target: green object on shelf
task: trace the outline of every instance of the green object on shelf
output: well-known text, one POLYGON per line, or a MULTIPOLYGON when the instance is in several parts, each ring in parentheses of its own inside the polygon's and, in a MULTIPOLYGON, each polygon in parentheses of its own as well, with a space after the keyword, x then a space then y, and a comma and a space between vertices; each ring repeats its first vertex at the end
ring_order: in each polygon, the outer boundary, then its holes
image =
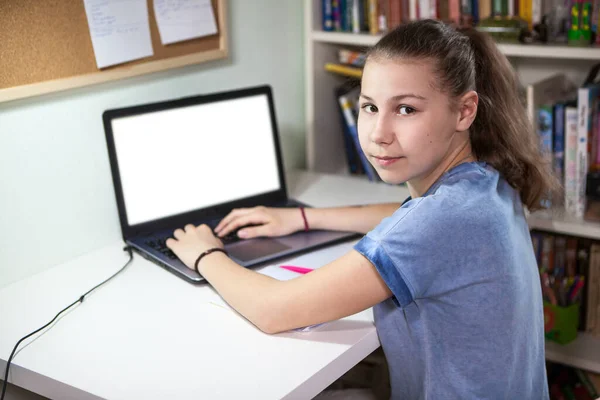
POLYGON ((582 5, 581 15, 580 22, 581 22, 580 27, 580 39, 586 43, 586 44, 590 44, 591 40, 591 25, 592 9, 592 5, 590 1, 585 1, 582 5))
POLYGON ((579 30, 580 22, 580 2, 572 2, 570 14, 571 16, 571 22, 570 27, 568 33, 568 43, 574 43, 580 41, 580 28, 579 30))
POLYGON ((561 344, 566 344, 576 339, 578 330, 580 309, 579 304, 575 304, 565 307, 554 305, 548 302, 544 302, 544 329, 546 339, 554 341, 561 344))

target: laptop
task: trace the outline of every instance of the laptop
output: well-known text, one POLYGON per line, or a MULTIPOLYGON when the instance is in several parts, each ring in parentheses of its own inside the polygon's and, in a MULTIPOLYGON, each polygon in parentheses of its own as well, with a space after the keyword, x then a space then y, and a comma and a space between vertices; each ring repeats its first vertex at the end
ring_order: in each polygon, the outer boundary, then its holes
MULTIPOLYGON (((104 111, 103 118, 110 164, 123 240, 145 258, 192 283, 205 282, 204 278, 184 265, 166 246, 165 242, 177 228, 183 228, 188 222, 196 225, 205 224, 214 229, 220 220, 235 208, 258 206, 289 207, 310 206, 288 198, 271 86, 261 86, 184 98, 104 111)), ((296 232, 284 237, 241 240, 234 233, 223 240, 225 249, 233 260, 245 267, 253 267, 302 252, 356 238, 357 232, 320 231, 296 232)))

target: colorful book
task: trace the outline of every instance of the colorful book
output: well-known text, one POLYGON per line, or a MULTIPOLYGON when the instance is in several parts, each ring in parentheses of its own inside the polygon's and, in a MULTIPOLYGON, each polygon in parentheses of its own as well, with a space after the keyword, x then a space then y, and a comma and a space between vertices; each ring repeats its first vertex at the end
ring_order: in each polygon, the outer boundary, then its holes
POLYGON ((364 171, 370 181, 375 181, 380 180, 373 167, 369 162, 361 148, 358 134, 356 117, 353 114, 354 104, 353 97, 357 97, 361 88, 357 88, 352 91, 346 92, 339 90, 337 91, 337 95, 340 109, 342 110, 347 127, 347 130, 350 134, 364 171))
MULTIPOLYGON (((540 139, 541 147, 542 152, 548 163, 552 165, 553 149, 554 149, 553 142, 553 128, 552 107, 547 105, 542 105, 538 110, 537 132, 540 139)), ((542 207, 549 209, 552 205, 552 200, 550 194, 548 194, 543 197, 541 202, 542 207)))
POLYGON ((586 176, 589 170, 590 161, 588 158, 589 146, 592 130, 593 112, 597 107, 597 100, 600 87, 597 85, 591 85, 578 89, 577 110, 578 108, 578 123, 577 127, 578 135, 577 145, 576 180, 575 217, 579 218, 583 218, 585 212, 586 200, 586 176))
POLYGON ((322 29, 325 31, 334 31, 333 19, 332 0, 322 0, 322 29))
POLYGON ((564 177, 565 211, 571 215, 575 215, 576 211, 577 195, 577 170, 576 166, 577 162, 577 142, 578 138, 577 129, 577 107, 571 106, 567 106, 565 109, 565 127, 564 131, 565 135, 565 160, 564 177))
MULTIPOLYGON (((338 108, 339 110, 340 120, 343 130, 343 139, 346 156, 346 159, 348 167, 348 172, 351 174, 363 174, 364 172, 359 155, 355 147, 351 132, 346 119, 346 112, 340 104, 338 108)), ((343 93, 346 93, 347 89, 343 86, 336 89, 336 97, 343 93)), ((353 114, 355 114, 353 110, 351 110, 353 114)))
POLYGON ((533 9, 532 11, 533 4, 533 0, 520 0, 519 3, 519 17, 527 23, 530 29, 534 28, 533 27, 532 21, 532 17, 533 9))
POLYGON ((368 9, 368 13, 369 33, 374 34, 379 34, 379 23, 378 0, 367 0, 368 9))
POLYGON ((564 167, 565 159, 564 155, 565 151, 565 102, 557 102, 553 108, 553 170, 559 182, 564 183, 564 167))
POLYGON ((402 23, 402 0, 389 0, 388 6, 389 14, 389 30, 393 29, 402 23))
POLYGON ((360 33, 362 28, 361 26, 361 22, 362 6, 360 0, 351 0, 353 1, 352 10, 352 32, 355 33, 360 33))
POLYGON ((430 1, 428 0, 418 0, 418 18, 421 19, 426 19, 430 18, 430 1))
POLYGON ((331 0, 332 2, 333 27, 334 32, 335 31, 341 31, 342 26, 341 23, 342 25, 341 17, 342 19, 341 10, 341 6, 340 1, 342 0, 331 0))

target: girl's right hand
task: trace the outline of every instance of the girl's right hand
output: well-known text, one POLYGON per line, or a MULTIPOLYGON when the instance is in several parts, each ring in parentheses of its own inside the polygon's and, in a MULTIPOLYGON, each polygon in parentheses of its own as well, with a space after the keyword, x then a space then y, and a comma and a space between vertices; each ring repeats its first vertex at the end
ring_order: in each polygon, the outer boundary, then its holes
POLYGON ((256 207, 235 209, 220 221, 215 230, 218 237, 223 237, 241 227, 245 227, 237 232, 238 236, 244 239, 248 239, 261 236, 283 236, 304 229, 304 224, 301 212, 298 208, 269 208, 262 206, 256 207), (247 226, 249 225, 258 225, 256 226, 247 226))

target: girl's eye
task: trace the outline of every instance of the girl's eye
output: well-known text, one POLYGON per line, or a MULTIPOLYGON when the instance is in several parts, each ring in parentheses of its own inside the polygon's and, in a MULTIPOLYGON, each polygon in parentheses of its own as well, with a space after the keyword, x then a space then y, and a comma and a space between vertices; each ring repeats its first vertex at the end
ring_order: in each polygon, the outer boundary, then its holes
POLYGON ((415 112, 416 111, 414 108, 407 106, 400 106, 398 109, 398 113, 402 115, 409 115, 415 112))
POLYGON ((367 103, 368 104, 364 104, 361 108, 368 113, 373 113, 377 112, 377 107, 371 104, 367 103))

